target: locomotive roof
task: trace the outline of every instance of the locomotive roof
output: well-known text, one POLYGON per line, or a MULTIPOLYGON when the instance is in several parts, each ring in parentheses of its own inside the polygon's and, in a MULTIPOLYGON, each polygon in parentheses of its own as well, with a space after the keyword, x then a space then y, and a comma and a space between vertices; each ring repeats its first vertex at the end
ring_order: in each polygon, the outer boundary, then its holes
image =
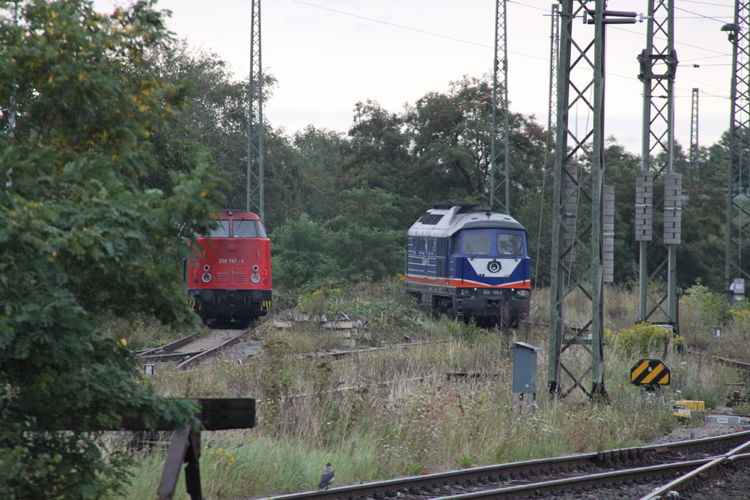
POLYGON ((410 228, 408 232, 408 236, 445 237, 450 237, 462 229, 476 229, 493 228, 525 230, 523 226, 510 216, 493 210, 489 206, 481 205, 446 205, 440 204, 426 211, 410 228))
POLYGON ((211 214, 210 217, 212 219, 230 219, 259 220, 259 217, 255 213, 243 210, 233 209, 223 209, 220 214, 211 214))

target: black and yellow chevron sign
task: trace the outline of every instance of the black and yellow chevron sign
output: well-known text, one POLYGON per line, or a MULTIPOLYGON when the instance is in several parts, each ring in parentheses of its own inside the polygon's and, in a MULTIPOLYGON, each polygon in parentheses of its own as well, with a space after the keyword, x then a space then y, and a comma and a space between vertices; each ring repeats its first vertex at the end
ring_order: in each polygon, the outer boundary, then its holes
POLYGON ((635 385, 670 385, 670 370, 660 359, 641 359, 631 370, 631 383, 635 385))

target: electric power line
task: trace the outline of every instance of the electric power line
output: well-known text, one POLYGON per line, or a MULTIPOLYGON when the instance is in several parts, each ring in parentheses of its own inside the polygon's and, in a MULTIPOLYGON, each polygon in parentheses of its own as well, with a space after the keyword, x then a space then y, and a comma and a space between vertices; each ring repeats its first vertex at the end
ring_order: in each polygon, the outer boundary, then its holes
POLYGON ((704 15, 694 12, 678 7, 675 6, 674 9, 676 10, 680 10, 699 17, 699 18, 703 18, 708 19, 724 24, 724 21, 708 16, 704 15))
MULTIPOLYGON (((320 9, 329 11, 348 16, 370 21, 389 26, 445 39, 489 49, 493 49, 493 47, 488 45, 448 36, 436 33, 388 22, 376 19, 330 8, 298 0, 288 0, 292 2, 320 9)), ((517 55, 547 62, 547 59, 540 57, 508 50, 508 52, 517 55)))
POLYGON ((689 3, 707 5, 721 7, 729 8, 733 8, 733 5, 718 4, 716 3, 704 2, 693 0, 680 0, 685 3, 689 3))

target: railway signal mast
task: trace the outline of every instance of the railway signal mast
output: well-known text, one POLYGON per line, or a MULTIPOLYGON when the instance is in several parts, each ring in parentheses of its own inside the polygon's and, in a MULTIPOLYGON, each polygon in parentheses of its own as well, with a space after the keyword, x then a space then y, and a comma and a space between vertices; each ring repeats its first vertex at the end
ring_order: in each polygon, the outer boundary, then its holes
POLYGON ((264 184, 263 147, 263 80, 261 54, 261 0, 252 0, 251 15, 250 66, 248 105, 248 142, 247 146, 248 162, 247 167, 246 210, 256 212, 264 223, 264 184))
POLYGON ((747 103, 750 98, 750 0, 736 0, 734 22, 726 25, 721 29, 729 33, 729 40, 732 44, 732 80, 731 87, 730 150, 727 181, 725 284, 727 292, 730 296, 734 294, 735 298, 743 298, 745 284, 750 276, 750 200, 748 190, 750 183, 750 169, 745 165, 750 147, 750 110, 747 103))
POLYGON ((681 241, 680 223, 681 219, 681 192, 682 176, 673 172, 674 118, 674 82, 678 61, 674 46, 674 0, 648 0, 648 15, 647 46, 638 57, 640 68, 639 78, 643 83, 643 121, 641 171, 637 173, 636 190, 636 231, 635 240, 639 242, 639 322, 647 321, 661 323, 672 327, 675 332, 679 331, 676 278, 676 249, 681 241), (654 209, 663 211, 664 217, 663 237, 654 239, 653 222, 654 209), (654 183, 663 184, 664 194, 654 202, 654 183), (663 292, 652 284, 667 282, 667 291, 663 292))
POLYGON ((509 134, 508 98, 507 29, 507 0, 496 0, 494 59, 493 64, 493 95, 490 179, 490 206, 494 207, 499 204, 500 211, 510 215, 509 200, 510 196, 509 173, 509 134), (498 120, 497 113, 498 104, 497 99, 498 89, 503 91, 503 110, 502 115, 498 120), (503 168, 498 163, 500 155, 498 144, 501 140, 503 144, 504 160, 503 168))
POLYGON ((604 152, 604 81, 605 24, 631 24, 636 22, 636 13, 605 11, 605 0, 563 0, 560 15, 560 35, 557 92, 557 115, 553 212, 550 308, 549 363, 548 382, 551 393, 563 397, 579 387, 587 396, 605 396, 603 350, 603 301, 605 228, 604 152), (591 301, 591 316, 584 318, 578 328, 569 325, 565 317, 565 299, 575 292, 591 301), (577 344, 591 355, 591 363, 582 374, 576 374, 562 362, 563 353, 577 344), (569 117, 578 104, 593 118, 580 135, 575 126, 569 126, 569 117), (586 227, 576 227, 579 202, 591 210, 591 221, 586 227), (594 25, 594 30, 587 29, 574 41, 573 26, 582 22, 587 25, 594 25), (563 391, 562 380, 563 372, 574 384, 563 391), (573 265, 576 258, 588 259, 589 265, 573 265), (593 382, 589 390, 583 386, 588 376, 593 382))

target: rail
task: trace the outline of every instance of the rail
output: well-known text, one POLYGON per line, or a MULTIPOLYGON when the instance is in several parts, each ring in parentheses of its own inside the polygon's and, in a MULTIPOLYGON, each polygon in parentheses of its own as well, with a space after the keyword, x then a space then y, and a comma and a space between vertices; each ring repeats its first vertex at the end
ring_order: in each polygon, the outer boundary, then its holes
POLYGON ((750 440, 750 431, 672 443, 627 448, 545 459, 540 459, 474 468, 349 486, 326 490, 274 496, 274 500, 333 500, 337 499, 395 497, 407 495, 433 499, 474 500, 496 498, 509 498, 525 492, 531 494, 536 491, 556 491, 576 487, 637 479, 650 478, 679 473, 685 473, 711 462, 712 458, 704 458, 706 453, 723 452, 730 447, 750 440), (450 489, 451 485, 479 486, 482 491, 445 496, 445 488, 450 489), (696 459, 675 461, 675 457, 691 453, 702 455, 696 459), (504 482, 509 483, 522 481, 527 484, 511 485, 493 488, 488 485, 504 482), (540 475, 552 475, 552 479, 532 481, 540 475), (620 470, 602 472, 602 469, 624 469, 620 470))
POLYGON ((218 343, 198 349, 185 351, 179 351, 203 339, 198 332, 187 336, 160 347, 138 351, 134 354, 144 363, 155 363, 176 362, 178 368, 183 369, 196 365, 202 361, 219 353, 224 349, 240 342, 242 336, 254 328, 249 328, 240 333, 218 343))

